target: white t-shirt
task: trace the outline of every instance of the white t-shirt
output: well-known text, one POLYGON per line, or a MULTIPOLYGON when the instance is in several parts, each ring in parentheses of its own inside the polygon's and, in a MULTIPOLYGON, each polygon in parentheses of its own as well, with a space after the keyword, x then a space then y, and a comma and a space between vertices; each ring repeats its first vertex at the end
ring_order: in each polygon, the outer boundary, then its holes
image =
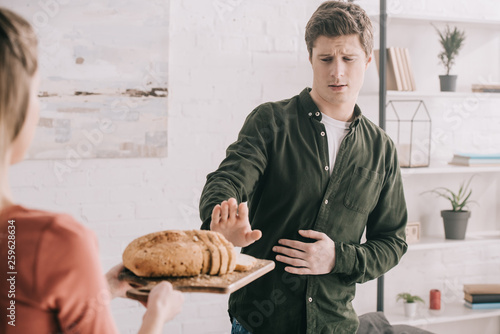
POLYGON ((328 144, 328 149, 330 153, 329 162, 330 167, 329 169, 330 175, 335 167, 334 166, 337 154, 342 141, 349 131, 349 127, 352 122, 345 122, 334 119, 322 113, 322 118, 321 122, 325 125, 326 132, 328 144))

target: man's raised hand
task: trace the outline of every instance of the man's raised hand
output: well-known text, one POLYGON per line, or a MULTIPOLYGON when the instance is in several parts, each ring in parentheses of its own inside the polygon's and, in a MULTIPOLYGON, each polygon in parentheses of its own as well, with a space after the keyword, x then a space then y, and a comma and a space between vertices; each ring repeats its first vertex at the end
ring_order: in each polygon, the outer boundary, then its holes
POLYGON ((227 240, 231 242, 234 246, 241 247, 245 247, 260 239, 262 235, 261 230, 252 230, 249 222, 248 213, 248 208, 246 203, 241 203, 238 205, 235 198, 231 198, 227 201, 223 201, 220 205, 216 205, 213 210, 210 228, 213 231, 219 232, 225 236, 227 240))

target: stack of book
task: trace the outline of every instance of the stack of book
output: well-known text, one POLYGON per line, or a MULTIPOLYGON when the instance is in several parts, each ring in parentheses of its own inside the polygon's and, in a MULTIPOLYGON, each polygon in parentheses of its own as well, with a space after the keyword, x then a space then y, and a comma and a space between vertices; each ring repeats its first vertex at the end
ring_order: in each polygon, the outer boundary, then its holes
POLYGON ((500 93, 500 83, 496 83, 496 84, 491 83, 489 84, 472 84, 472 91, 475 92, 485 92, 500 93))
MULTIPOLYGON (((387 49, 386 76, 386 90, 405 91, 415 91, 416 89, 415 81, 413 71, 411 66, 409 50, 407 48, 391 47, 387 49)), ((379 50, 375 50, 374 52, 377 68, 380 75, 379 62, 379 50)))
POLYGON ((500 166, 500 153, 494 154, 472 154, 466 153, 468 154, 455 154, 449 164, 455 165, 466 166, 488 166, 492 167, 496 166, 500 166))
POLYGON ((500 309, 500 284, 464 284, 464 303, 466 307, 473 309, 500 309))

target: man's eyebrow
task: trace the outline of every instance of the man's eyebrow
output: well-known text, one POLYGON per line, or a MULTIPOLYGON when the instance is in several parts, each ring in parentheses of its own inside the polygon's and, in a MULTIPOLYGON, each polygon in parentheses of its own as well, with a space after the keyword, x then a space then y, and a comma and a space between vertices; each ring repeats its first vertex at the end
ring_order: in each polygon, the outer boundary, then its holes
MULTIPOLYGON (((342 52, 341 55, 344 56, 358 56, 358 54, 354 52, 342 52)), ((329 53, 325 53, 321 54, 318 54, 318 57, 332 57, 333 55, 329 53)))

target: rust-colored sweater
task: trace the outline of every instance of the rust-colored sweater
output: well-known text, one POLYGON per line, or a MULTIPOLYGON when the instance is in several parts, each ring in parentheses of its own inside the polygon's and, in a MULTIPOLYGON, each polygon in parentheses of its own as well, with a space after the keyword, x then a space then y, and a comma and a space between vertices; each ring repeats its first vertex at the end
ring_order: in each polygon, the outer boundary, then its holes
POLYGON ((50 333, 77 333, 108 334, 117 333, 109 307, 110 297, 106 282, 99 263, 97 241, 93 232, 77 222, 71 216, 28 209, 15 205, 0 211, 0 333, 35 333, 39 334, 50 333))

